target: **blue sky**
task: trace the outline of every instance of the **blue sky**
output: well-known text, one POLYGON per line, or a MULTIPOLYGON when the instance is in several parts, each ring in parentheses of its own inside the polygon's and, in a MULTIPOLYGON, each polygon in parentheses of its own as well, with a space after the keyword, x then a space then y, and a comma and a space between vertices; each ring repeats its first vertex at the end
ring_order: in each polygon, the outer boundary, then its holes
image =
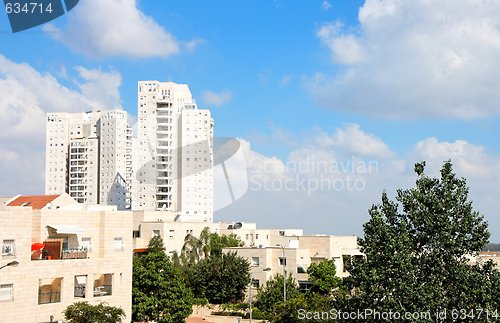
MULTIPOLYGON (((0 195, 43 193, 43 113, 50 111, 85 111, 91 106, 106 108, 120 107, 135 115, 137 106, 136 81, 150 79, 188 83, 200 108, 210 108, 216 123, 216 135, 242 138, 245 142, 247 165, 254 178, 278 181, 295 176, 287 167, 287 163, 313 160, 339 163, 353 160, 376 161, 379 166, 376 174, 350 174, 366 183, 362 191, 323 189, 315 192, 250 190, 239 202, 216 212, 216 220, 240 220, 258 223, 259 227, 303 227, 309 233, 360 234, 370 205, 379 201, 381 191, 394 192, 397 188, 412 186, 412 166, 415 161, 428 160, 430 174, 436 175, 442 161, 452 159, 459 175, 467 178, 471 187, 471 198, 489 222, 494 240, 500 241, 500 220, 497 215, 500 178, 499 120, 500 106, 500 27, 499 4, 465 1, 458 7, 454 1, 355 1, 351 0, 313 1, 236 1, 82 0, 75 9, 50 23, 12 35, 5 13, 0 15, 0 95, 11 95, 0 101, 0 111, 7 116, 0 124, 4 129, 0 149, 3 182, 0 195), (31 167, 38 176, 28 178, 21 166, 31 167), (263 172, 255 163, 272 165, 263 172)), ((346 178, 347 174, 329 174, 330 178, 346 178)), ((318 178, 318 174, 300 174, 308 178, 318 178)))

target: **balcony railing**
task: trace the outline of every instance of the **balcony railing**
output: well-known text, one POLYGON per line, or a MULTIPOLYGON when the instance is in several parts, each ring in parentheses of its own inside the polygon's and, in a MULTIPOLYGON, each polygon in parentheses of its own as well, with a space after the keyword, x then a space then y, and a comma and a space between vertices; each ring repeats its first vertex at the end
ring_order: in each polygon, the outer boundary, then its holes
POLYGON ((63 250, 61 255, 61 259, 87 259, 87 251, 83 250, 63 250))
POLYGON ((88 251, 84 249, 76 249, 72 250, 62 250, 61 252, 55 251, 44 251, 32 252, 31 260, 58 260, 81 259, 88 259, 88 251))

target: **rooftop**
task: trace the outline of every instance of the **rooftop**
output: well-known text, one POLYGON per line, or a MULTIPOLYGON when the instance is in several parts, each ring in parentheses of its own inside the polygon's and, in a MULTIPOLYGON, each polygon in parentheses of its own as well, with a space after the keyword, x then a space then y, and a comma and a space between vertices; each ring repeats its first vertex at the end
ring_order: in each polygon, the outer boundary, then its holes
POLYGON ((28 196, 20 196, 16 198, 6 205, 9 206, 28 206, 33 208, 31 209, 41 209, 45 207, 45 206, 53 201, 58 197, 61 195, 32 195, 28 196))

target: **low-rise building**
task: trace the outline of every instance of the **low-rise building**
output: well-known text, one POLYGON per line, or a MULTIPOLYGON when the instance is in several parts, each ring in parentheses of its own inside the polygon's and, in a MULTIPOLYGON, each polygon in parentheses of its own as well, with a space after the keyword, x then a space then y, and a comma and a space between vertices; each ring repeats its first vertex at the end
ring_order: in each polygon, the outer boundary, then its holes
POLYGON ((305 235, 301 229, 257 229, 256 223, 233 222, 229 223, 223 222, 215 223, 204 221, 204 219, 191 216, 182 216, 177 213, 152 211, 134 211, 134 252, 145 252, 151 238, 157 236, 162 238, 168 254, 181 253, 187 234, 198 238, 204 228, 208 228, 210 232, 225 235, 233 234, 244 243, 243 247, 224 249, 228 251, 235 251, 242 256, 248 259, 252 265, 253 274, 260 278, 259 284, 265 281, 274 274, 282 272, 281 257, 284 248, 288 264, 286 270, 298 280, 307 280, 306 269, 312 263, 316 263, 326 259, 333 259, 337 268, 337 275, 342 278, 348 275, 344 267, 343 256, 356 256, 361 255, 357 242, 357 236, 305 235), (264 273, 259 271, 268 267, 272 269, 264 273))
POLYGON ((475 256, 473 256, 469 257, 469 264, 473 265, 479 262, 482 263, 492 260, 495 264, 496 268, 500 270, 500 251, 481 251, 475 256))
POLYGON ((162 211, 134 211, 133 242, 133 246, 134 252, 144 252, 148 246, 150 240, 154 237, 161 237, 164 243, 168 255, 172 256, 175 252, 180 253, 184 245, 185 239, 188 234, 199 237, 204 228, 208 227, 211 233, 219 233, 220 224, 209 222, 205 217, 187 216, 183 216, 176 212, 162 211))
POLYGON ((279 242, 279 243, 267 246, 259 247, 224 248, 224 252, 235 252, 242 257, 249 261, 251 268, 252 284, 253 288, 257 288, 277 274, 291 275, 297 282, 302 290, 308 290, 311 286, 307 272, 308 267, 313 263, 318 263, 324 260, 330 259, 334 260, 336 267, 336 276, 343 277, 349 276, 344 264, 344 256, 363 256, 358 247, 356 236, 300 235, 289 236, 278 234, 277 240, 271 242, 279 242))
POLYGON ((92 304, 103 302, 123 309, 126 314, 125 322, 131 319, 132 251, 132 213, 128 211, 118 211, 112 206, 88 206, 78 203, 67 194, 43 196, 18 196, 0 205, 0 242, 2 246, 0 265, 17 264, 3 267, 0 274, 0 310, 2 322, 56 322, 63 319, 63 312, 68 305, 80 301, 87 301, 92 304))

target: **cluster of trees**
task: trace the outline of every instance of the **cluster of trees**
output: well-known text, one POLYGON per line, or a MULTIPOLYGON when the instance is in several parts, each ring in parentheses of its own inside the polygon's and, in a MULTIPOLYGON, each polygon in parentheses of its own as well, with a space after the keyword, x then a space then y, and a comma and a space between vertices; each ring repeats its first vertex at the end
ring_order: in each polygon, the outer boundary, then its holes
MULTIPOLYGON (((440 179, 425 175, 425 162, 414 165, 417 178, 415 188, 398 190, 394 202, 383 192, 381 203, 370 208, 370 220, 364 225, 364 237, 357 241, 365 257, 345 258, 344 262, 351 276, 344 279, 337 278, 333 259, 310 265, 307 271, 312 287, 305 292, 298 289, 297 284, 291 276, 277 275, 258 291, 254 311, 260 317, 273 322, 297 322, 305 320, 299 313, 332 313, 331 309, 346 313, 363 313, 367 310, 380 313, 399 313, 401 322, 405 313, 429 313, 429 316, 407 320, 414 322, 467 321, 481 321, 500 322, 500 274, 492 261, 470 265, 469 258, 486 247, 490 235, 483 217, 472 208, 465 179, 458 178, 454 173, 450 161, 443 163, 440 179), (283 296, 283 284, 286 278, 287 300, 283 296), (448 313, 446 317, 437 317, 442 312, 448 313)), ((152 238, 146 255, 134 258, 133 289, 133 319, 138 321, 181 322, 190 314, 193 302, 234 303, 243 300, 244 292, 250 281, 249 262, 233 253, 222 253, 222 248, 243 246, 236 236, 220 236, 205 229, 199 237, 187 235, 182 253, 171 258, 166 255, 161 238, 152 238)), ((65 313, 69 322, 116 322, 97 319, 94 315, 87 320, 78 320, 81 308, 67 308, 65 313)), ((326 322, 337 321, 331 317, 309 316, 308 322, 326 322)), ((112 308, 100 309, 109 312, 106 317, 119 318, 124 313, 112 308)), ((378 321, 380 318, 366 316, 353 321, 378 321)), ((84 303, 77 305, 92 315, 94 310, 84 303)))
MULTIPOLYGON (((331 275, 335 270, 332 262, 326 262, 311 266, 308 271, 313 286, 307 293, 302 294, 288 290, 288 294, 292 295, 285 303, 279 292, 283 277, 277 277, 262 290, 257 297, 257 307, 267 313, 271 322, 300 322, 299 310, 310 312, 328 312, 332 309, 349 313, 363 313, 367 310, 380 313, 399 313, 402 322, 405 313, 423 313, 428 315, 420 319, 412 318, 411 322, 468 321, 483 321, 500 322, 500 274, 492 261, 470 265, 468 259, 486 246, 490 235, 483 217, 473 209, 472 204, 468 199, 468 189, 465 179, 457 177, 453 172, 451 162, 444 162, 439 179, 425 175, 425 163, 415 164, 415 171, 418 177, 414 188, 397 191, 395 201, 391 201, 387 194, 383 192, 381 204, 372 206, 369 212, 371 218, 364 226, 364 237, 357 241, 365 257, 345 258, 350 277, 340 280, 331 275), (438 317, 438 313, 446 313, 446 318, 438 317)), ((309 322, 331 322, 332 318, 313 316, 309 322)), ((373 316, 360 318, 356 321, 375 321, 380 320, 373 316)), ((293 283, 288 276, 288 284, 293 283)))
POLYGON ((202 230, 199 237, 197 237, 191 234, 186 235, 183 247, 180 255, 174 253, 173 260, 177 263, 186 266, 197 263, 199 260, 208 258, 212 255, 222 255, 222 249, 228 247, 244 247, 244 242, 239 239, 234 233, 227 235, 218 235, 220 234, 210 232, 209 228, 207 227, 202 230))
MULTIPOLYGON (((301 322, 305 320, 298 315, 300 311, 313 313, 316 312, 328 312, 335 306, 338 301, 346 296, 347 292, 343 286, 342 279, 336 276, 336 268, 333 259, 327 259, 318 263, 310 265, 307 271, 311 284, 308 290, 300 290, 296 281, 289 274, 286 278, 286 301, 284 301, 283 288, 284 290, 284 276, 278 274, 264 286, 259 289, 256 300, 255 307, 260 316, 274 322, 301 322)), ((313 317, 307 320, 309 321, 316 322, 313 317)))
POLYGON ((248 261, 234 253, 223 253, 222 248, 243 246, 243 242, 234 235, 219 235, 211 232, 206 227, 197 238, 191 234, 186 236, 183 249, 180 255, 174 254, 171 260, 166 254, 162 239, 158 236, 151 239, 147 252, 143 255, 134 257, 133 274, 133 305, 132 312, 134 320, 139 321, 174 322, 181 322, 192 313, 192 304, 213 304, 232 303, 241 301, 244 296, 244 291, 250 280, 250 265, 248 261))
POLYGON ((63 313, 66 321, 69 323, 86 323, 90 322, 97 323, 114 323, 121 322, 125 318, 125 314, 123 309, 117 307, 109 306, 104 303, 101 303, 97 305, 91 305, 87 302, 77 302, 67 307, 63 313))

